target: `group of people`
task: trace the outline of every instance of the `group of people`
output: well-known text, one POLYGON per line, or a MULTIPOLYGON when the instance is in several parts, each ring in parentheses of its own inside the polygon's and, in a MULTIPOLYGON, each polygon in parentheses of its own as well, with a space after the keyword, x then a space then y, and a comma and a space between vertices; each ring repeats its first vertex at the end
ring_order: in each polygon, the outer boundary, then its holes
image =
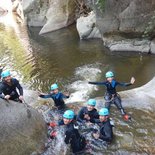
MULTIPOLYGON (((132 76, 130 83, 121 83, 115 80, 114 77, 114 73, 111 71, 109 71, 105 74, 106 80, 102 82, 87 82, 90 84, 105 86, 106 88, 106 92, 104 96, 105 102, 105 106, 98 111, 95 107, 96 105, 96 100, 94 99, 89 99, 87 102, 87 106, 82 107, 78 113, 77 114, 72 110, 66 110, 66 108, 65 103, 63 99, 65 98, 69 98, 69 94, 67 93, 65 94, 59 91, 58 86, 56 83, 52 84, 50 90, 49 94, 45 94, 41 93, 40 92, 39 97, 44 98, 52 98, 54 102, 55 107, 59 110, 64 110, 64 112, 62 116, 62 119, 57 122, 49 122, 47 123, 50 129, 52 128, 52 129, 56 126, 60 126, 64 125, 65 129, 65 140, 64 140, 66 144, 70 144, 73 153, 76 153, 83 150, 85 148, 86 144, 86 140, 84 136, 80 135, 79 131, 76 125, 82 125, 89 122, 89 123, 96 124, 99 126, 99 131, 94 130, 92 135, 96 139, 100 139, 109 143, 112 141, 113 137, 113 132, 112 128, 113 126, 110 122, 110 116, 109 118, 111 104, 115 104, 116 106, 120 111, 124 119, 127 120, 131 117, 127 115, 122 105, 120 96, 119 95, 116 90, 117 85, 124 86, 129 86, 133 84, 134 84, 135 80, 132 76)), ((3 99, 8 100, 12 100, 20 102, 24 101, 23 100, 23 89, 17 79, 11 77, 10 71, 3 71, 1 74, 0 93, 0 97, 3 99), (17 91, 18 88, 19 94, 17 91)), ((52 130, 50 130, 49 135, 49 137, 53 139, 56 135, 56 134, 57 133, 52 130)))

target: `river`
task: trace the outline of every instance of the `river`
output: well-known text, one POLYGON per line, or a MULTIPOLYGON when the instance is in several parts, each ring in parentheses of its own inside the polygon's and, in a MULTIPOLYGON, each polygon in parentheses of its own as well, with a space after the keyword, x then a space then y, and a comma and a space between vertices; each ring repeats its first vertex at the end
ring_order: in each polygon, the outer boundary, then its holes
MULTIPOLYGON (((51 84, 57 82, 62 91, 69 91, 71 95, 70 99, 66 102, 74 102, 83 101, 91 97, 103 96, 104 88, 93 86, 88 84, 88 81, 101 81, 105 79, 104 75, 109 70, 114 71, 116 79, 123 82, 129 82, 131 77, 133 76, 137 79, 135 85, 129 88, 138 87, 150 81, 154 75, 155 56, 146 54, 139 53, 117 52, 111 52, 103 46, 102 41, 93 39, 87 40, 80 40, 74 25, 64 29, 43 35, 38 35, 40 28, 26 28, 24 24, 19 20, 11 25, 1 22, 0 25, 0 63, 5 66, 5 69, 10 69, 13 76, 20 80, 24 87, 25 88, 31 89, 39 91, 48 92, 51 84)), ((151 112, 132 109, 128 109, 132 112, 134 124, 130 124, 118 121, 122 119, 118 116, 115 118, 117 127, 116 134, 116 140, 109 151, 106 153, 111 154, 131 154, 131 152, 137 152, 141 154, 155 154, 154 144, 155 132, 154 126, 155 116, 151 112), (132 140, 135 143, 131 143, 132 140), (121 152, 118 151, 119 148, 121 152)), ((119 89, 117 90, 123 90, 128 88, 119 89)), ((114 114, 118 114, 115 111, 114 114)), ((7 19, 3 17, 2 18, 7 19)))

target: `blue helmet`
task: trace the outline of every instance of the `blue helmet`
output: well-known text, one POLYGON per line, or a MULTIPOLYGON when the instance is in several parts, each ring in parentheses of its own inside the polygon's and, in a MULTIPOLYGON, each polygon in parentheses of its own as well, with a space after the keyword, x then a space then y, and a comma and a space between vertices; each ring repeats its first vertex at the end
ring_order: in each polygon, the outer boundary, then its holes
POLYGON ((87 103, 88 105, 95 106, 96 104, 96 100, 94 99, 89 99, 87 103))
POLYGON ((10 76, 11 74, 9 70, 5 71, 4 70, 1 74, 1 77, 4 78, 10 76))
POLYGON ((104 116, 110 115, 109 114, 109 110, 107 108, 103 108, 99 111, 99 115, 104 116))
POLYGON ((51 85, 51 90, 53 90, 58 89, 58 85, 55 83, 51 85))
POLYGON ((74 113, 72 110, 68 110, 64 112, 63 117, 67 119, 73 119, 75 114, 74 113))
POLYGON ((106 78, 113 77, 114 77, 114 73, 112 71, 108 71, 105 75, 106 78))

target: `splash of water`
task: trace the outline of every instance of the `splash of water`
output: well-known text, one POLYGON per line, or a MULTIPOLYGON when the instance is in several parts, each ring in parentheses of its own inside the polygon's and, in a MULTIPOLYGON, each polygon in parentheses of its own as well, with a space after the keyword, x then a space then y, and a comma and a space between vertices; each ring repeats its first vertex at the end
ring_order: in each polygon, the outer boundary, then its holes
POLYGON ((70 97, 67 101, 66 99, 66 103, 73 102, 77 102, 84 101, 89 98, 90 93, 95 89, 96 91, 97 89, 97 87, 92 85, 88 84, 88 81, 95 80, 99 77, 101 72, 100 67, 100 65, 98 64, 89 64, 91 65, 86 65, 76 68, 75 73, 75 77, 80 80, 78 80, 74 82, 69 86, 68 85, 68 89, 74 90, 71 92, 73 92, 70 96, 70 97))

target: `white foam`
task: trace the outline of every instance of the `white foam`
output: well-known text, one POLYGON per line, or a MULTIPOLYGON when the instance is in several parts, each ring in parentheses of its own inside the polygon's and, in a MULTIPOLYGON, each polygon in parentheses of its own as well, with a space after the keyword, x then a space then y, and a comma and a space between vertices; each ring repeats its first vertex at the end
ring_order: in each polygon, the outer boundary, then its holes
POLYGON ((101 71, 99 67, 99 64, 93 64, 89 65, 85 65, 81 67, 76 68, 75 73, 75 77, 79 79, 80 80, 78 80, 74 82, 69 86, 68 87, 69 89, 74 91, 70 96, 70 98, 66 100, 66 103, 75 102, 79 102, 84 101, 88 99, 90 94, 93 90, 97 90, 97 87, 95 85, 91 85, 87 83, 90 81, 96 81, 97 79, 100 75, 101 71))

